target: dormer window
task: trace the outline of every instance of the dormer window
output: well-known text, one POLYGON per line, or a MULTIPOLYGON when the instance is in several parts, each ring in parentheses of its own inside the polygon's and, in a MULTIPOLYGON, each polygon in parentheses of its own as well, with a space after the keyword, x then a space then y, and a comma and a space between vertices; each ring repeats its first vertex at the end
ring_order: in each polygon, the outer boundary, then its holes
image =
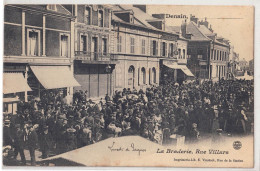
POLYGON ((85 12, 85 23, 88 25, 92 24, 91 23, 91 8, 90 7, 86 7, 85 12))
POLYGON ((103 19, 104 15, 103 17, 103 12, 104 11, 100 10, 98 12, 98 25, 99 27, 103 27, 103 19))
POLYGON ((56 4, 51 4, 47 5, 47 10, 57 11, 57 9, 56 4))
POLYGON ((130 14, 129 18, 129 22, 132 23, 134 23, 134 19, 132 18, 134 18, 133 15, 134 14, 130 14))

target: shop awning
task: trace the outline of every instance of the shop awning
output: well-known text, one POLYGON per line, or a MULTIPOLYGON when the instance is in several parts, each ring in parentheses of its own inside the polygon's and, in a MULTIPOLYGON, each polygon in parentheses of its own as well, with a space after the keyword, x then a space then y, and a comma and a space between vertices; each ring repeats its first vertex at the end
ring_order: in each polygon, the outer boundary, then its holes
POLYGON ((173 69, 181 69, 187 76, 191 76, 194 77, 194 76, 191 72, 187 67, 186 65, 171 64, 163 64, 166 66, 173 69))
POLYGON ((42 85, 45 89, 53 89, 58 88, 73 87, 80 86, 80 85, 75 79, 72 72, 70 70, 68 66, 30 66, 30 67, 37 78, 38 80, 42 85))
POLYGON ((3 93, 6 94, 15 93, 19 92, 32 91, 30 87, 28 86, 27 81, 24 77, 22 73, 4 73, 3 76, 3 93))
POLYGON ((188 76, 194 77, 194 76, 189 69, 185 66, 184 67, 180 69, 188 76))

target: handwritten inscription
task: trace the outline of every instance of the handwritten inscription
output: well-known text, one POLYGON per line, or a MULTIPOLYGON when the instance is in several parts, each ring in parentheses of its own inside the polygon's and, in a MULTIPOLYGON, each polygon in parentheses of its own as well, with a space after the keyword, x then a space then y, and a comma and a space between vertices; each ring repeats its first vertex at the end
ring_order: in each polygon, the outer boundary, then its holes
POLYGON ((115 143, 117 142, 113 142, 112 145, 108 146, 108 149, 112 152, 125 152, 123 151, 128 152, 137 152, 140 157, 141 153, 143 153, 147 151, 145 148, 136 147, 134 143, 132 143, 128 146, 124 148, 125 147, 119 146, 115 143))

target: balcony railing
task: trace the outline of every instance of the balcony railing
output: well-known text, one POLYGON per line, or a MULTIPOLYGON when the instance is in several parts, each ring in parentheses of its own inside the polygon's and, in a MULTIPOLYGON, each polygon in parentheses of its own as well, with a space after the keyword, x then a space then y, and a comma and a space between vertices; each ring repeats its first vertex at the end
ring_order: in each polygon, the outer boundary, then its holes
POLYGON ((117 55, 109 53, 99 53, 95 52, 81 51, 75 51, 75 59, 78 60, 91 61, 95 61, 99 62, 98 61, 102 62, 103 60, 103 62, 110 61, 117 61, 117 55))

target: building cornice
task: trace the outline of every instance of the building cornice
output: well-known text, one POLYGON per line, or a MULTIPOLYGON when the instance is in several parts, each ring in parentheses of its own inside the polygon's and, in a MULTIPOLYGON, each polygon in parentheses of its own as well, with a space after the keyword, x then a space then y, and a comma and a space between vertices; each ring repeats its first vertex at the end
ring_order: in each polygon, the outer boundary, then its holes
POLYGON ((35 12, 33 13, 38 13, 48 16, 52 16, 64 18, 74 20, 77 18, 75 16, 63 14, 53 11, 43 10, 30 7, 29 7, 25 5, 6 5, 8 6, 20 9, 24 11, 35 12))

